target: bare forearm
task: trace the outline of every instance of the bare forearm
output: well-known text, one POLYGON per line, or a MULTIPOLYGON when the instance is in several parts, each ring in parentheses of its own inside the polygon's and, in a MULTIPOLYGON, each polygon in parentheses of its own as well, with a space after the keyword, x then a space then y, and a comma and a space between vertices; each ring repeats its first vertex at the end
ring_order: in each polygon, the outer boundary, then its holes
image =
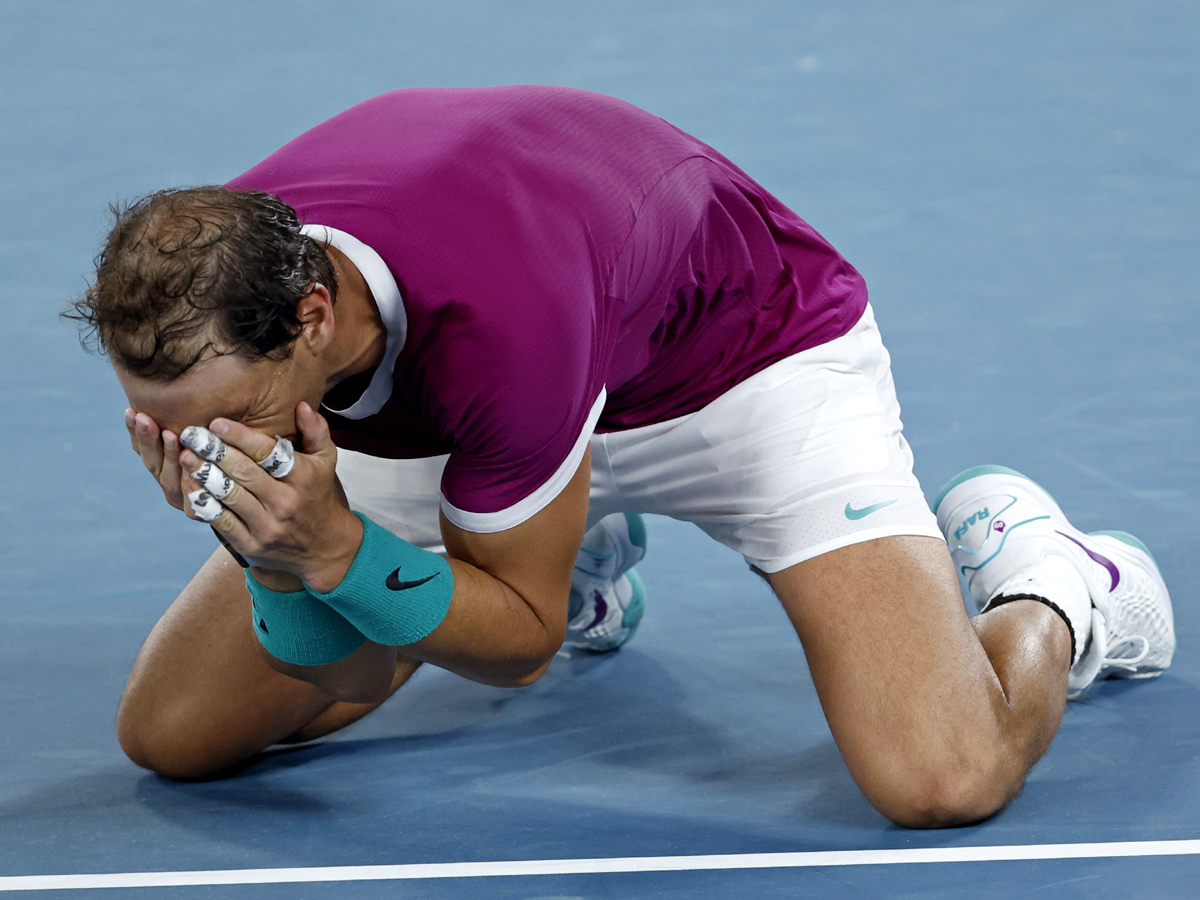
MULTIPOLYGON (((454 576, 454 591, 447 614, 440 625, 424 639, 403 647, 403 653, 476 681, 497 686, 514 687, 530 683, 542 674, 561 644, 565 628, 565 616, 543 616, 512 587, 476 567, 458 560, 449 560, 454 576)), ((263 654, 275 670, 316 685, 337 699, 353 702, 369 702, 386 689, 395 660, 396 649, 369 641, 344 660, 321 666, 299 666, 263 654)), ((295 590, 290 573, 254 569, 255 578, 276 590, 295 590)), ((565 590, 560 604, 565 612, 565 590)))
POLYGON ((545 615, 510 586, 471 564, 450 559, 456 585, 449 610, 441 625, 425 638, 405 649, 406 653, 475 681, 498 686, 519 686, 530 683, 541 675, 559 648, 565 635, 566 589, 562 591, 561 601, 541 604, 542 608, 562 605, 562 615, 545 615))
MULTIPOLYGON (((367 519, 360 520, 343 507, 327 510, 319 540, 288 538, 295 532, 312 532, 312 528, 259 528, 262 535, 278 531, 263 559, 284 558, 283 567, 299 575, 310 591, 376 643, 401 648, 405 654, 475 680, 505 687, 531 683, 544 672, 565 637, 571 575, 586 519, 590 457, 586 454, 572 480, 556 499, 523 523, 500 532, 482 533, 465 531, 442 516, 442 532, 449 559, 444 561, 400 541, 367 519), (356 527, 332 527, 328 516, 344 518, 356 527), (411 580, 392 585, 400 566, 411 580), (382 569, 369 577, 364 573, 386 558, 382 569), (373 595, 385 583, 389 591, 373 595)), ((364 682, 374 684, 374 675, 363 675, 364 682)))

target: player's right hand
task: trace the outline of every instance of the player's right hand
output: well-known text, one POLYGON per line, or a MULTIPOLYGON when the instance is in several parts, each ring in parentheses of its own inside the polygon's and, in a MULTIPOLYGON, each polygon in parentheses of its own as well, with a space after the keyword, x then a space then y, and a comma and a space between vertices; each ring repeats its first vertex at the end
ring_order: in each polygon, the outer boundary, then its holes
POLYGON ((138 454, 146 468, 157 481, 168 503, 176 509, 184 510, 185 499, 181 487, 182 482, 179 455, 181 447, 179 436, 168 430, 162 430, 152 418, 144 413, 134 413, 132 409, 126 409, 124 416, 126 428, 129 433, 132 449, 138 454))

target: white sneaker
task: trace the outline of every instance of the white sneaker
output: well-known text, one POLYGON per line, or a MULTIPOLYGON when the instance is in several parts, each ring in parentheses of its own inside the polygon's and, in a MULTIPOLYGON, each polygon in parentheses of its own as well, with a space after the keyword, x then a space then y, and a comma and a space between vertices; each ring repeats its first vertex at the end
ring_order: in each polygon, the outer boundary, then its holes
POLYGON ((997 466, 979 466, 960 473, 943 488, 933 507, 957 569, 966 578, 971 595, 981 611, 986 611, 1004 587, 1022 572, 1054 558, 1066 560, 1083 578, 1092 604, 1090 636, 1071 669, 1068 680, 1069 696, 1076 697, 1096 680, 1105 677, 1148 678, 1160 675, 1171 663, 1175 647, 1173 616, 1169 594, 1153 558, 1143 542, 1125 532, 1103 531, 1086 534, 1072 527, 1051 495, 1020 472, 997 466))
POLYGON ((598 652, 614 651, 633 636, 643 616, 645 601, 645 588, 632 566, 643 558, 646 548, 646 528, 641 515, 626 513, 607 516, 585 534, 578 556, 570 592, 568 629, 565 642, 580 648, 598 652))

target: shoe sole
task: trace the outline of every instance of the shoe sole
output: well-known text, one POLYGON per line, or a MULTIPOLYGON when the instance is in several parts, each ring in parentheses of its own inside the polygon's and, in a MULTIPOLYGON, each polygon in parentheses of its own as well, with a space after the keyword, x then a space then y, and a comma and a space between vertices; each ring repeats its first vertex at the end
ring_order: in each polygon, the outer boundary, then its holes
POLYGON ((977 477, 996 474, 1019 478, 1034 489, 1042 501, 1050 504, 1053 519, 1060 525, 1065 526, 1078 535, 1111 537, 1145 555, 1151 564, 1153 571, 1162 579, 1157 562, 1152 553, 1144 542, 1130 533, 1118 530, 1099 530, 1087 533, 1081 532, 1071 524, 1051 494, 1043 487, 1031 478, 1016 470, 1007 467, 995 465, 981 465, 964 470, 944 485, 936 498, 933 509, 936 516, 942 503, 954 488, 977 477))
MULTIPOLYGON (((948 518, 943 522, 942 508, 945 504, 947 515, 965 501, 953 495, 956 489, 981 477, 1002 476, 1003 480, 994 489, 990 486, 977 487, 976 491, 981 494, 1008 494, 1033 503, 1044 509, 1047 515, 1020 522, 1010 522, 1008 532, 1002 537, 1001 548, 1007 542, 1010 534, 1023 525, 1038 518, 1046 518, 1075 535, 1083 535, 1070 522, 1053 497, 1039 484, 1019 471, 1006 467, 994 465, 983 465, 970 468, 960 473, 948 482, 939 493, 933 507, 939 527, 952 550, 954 546, 949 534, 951 522, 948 518), (1018 481, 1019 485, 1012 484, 1013 479, 1018 481)), ((979 564, 978 568, 982 568, 1000 551, 998 547, 993 555, 979 564)))
POLYGON ((1095 536, 1107 536, 1112 537, 1126 544, 1139 550, 1147 555, 1155 565, 1155 569, 1158 569, 1157 561, 1147 546, 1139 539, 1135 536, 1127 532, 1116 530, 1098 530, 1088 534, 1095 536))
MULTIPOLYGON (((1118 530, 1101 530, 1085 533, 1075 528, 1069 521, 1050 493, 1035 481, 1017 470, 997 465, 982 465, 965 470, 946 483, 938 494, 933 507, 935 515, 950 493, 958 486, 977 477, 989 475, 1003 475, 1020 479, 1035 491, 1043 502, 1048 503, 1052 512, 1051 519, 1075 535, 1096 538, 1110 538, 1124 545, 1124 553, 1117 552, 1118 556, 1127 555, 1133 558, 1129 561, 1146 567, 1165 595, 1169 596, 1156 560, 1146 544, 1131 533, 1118 530), (1145 559, 1138 559, 1139 555, 1144 555, 1145 559)), ((1160 676, 1165 669, 1155 669, 1144 672, 1128 673, 1113 672, 1105 677, 1127 679, 1148 679, 1160 676)), ((1093 541, 1108 552, 1112 552, 1118 548, 1105 547, 1105 541, 1093 541)))
MULTIPOLYGON (((1008 475, 1021 479, 1032 486, 1050 502, 1057 513, 1061 523, 1071 525, 1051 494, 1043 487, 1031 478, 1016 470, 1007 467, 995 465, 981 465, 964 470, 944 485, 938 494, 932 509, 936 515, 941 504, 953 489, 964 482, 983 475, 996 474, 1008 475)), ((1144 542, 1131 533, 1118 530, 1098 530, 1087 534, 1091 536, 1106 536, 1111 537, 1145 554, 1150 560, 1156 572, 1158 572, 1158 564, 1153 554, 1144 542)), ((1084 534, 1071 526, 1077 533, 1084 534)))
POLYGON ((632 587, 632 594, 631 599, 623 614, 621 627, 630 629, 622 642, 622 645, 631 639, 639 626, 644 614, 645 608, 646 590, 640 577, 635 570, 631 569, 624 573, 624 577, 628 579, 632 587))
POLYGON ((641 514, 625 512, 624 514, 630 542, 641 549, 643 560, 647 550, 647 528, 644 519, 641 514))
POLYGON ((1032 479, 1018 471, 1007 467, 995 465, 981 465, 966 469, 953 478, 944 485, 938 495, 933 505, 933 510, 936 515, 943 501, 954 488, 967 481, 980 476, 992 474, 999 474, 1017 477, 1031 484, 1051 502, 1056 510, 1062 515, 1061 510, 1052 496, 1042 486, 1032 479))

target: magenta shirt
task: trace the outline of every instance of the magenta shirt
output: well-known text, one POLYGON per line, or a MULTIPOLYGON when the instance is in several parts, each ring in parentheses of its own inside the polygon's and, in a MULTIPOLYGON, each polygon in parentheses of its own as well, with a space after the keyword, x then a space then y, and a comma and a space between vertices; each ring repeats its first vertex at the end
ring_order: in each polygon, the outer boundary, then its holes
POLYGON ((862 277, 817 232, 717 152, 662 120, 619 100, 562 87, 401 90, 372 98, 306 132, 228 185, 271 192, 294 207, 302 220, 350 234, 377 252, 399 288, 402 342, 393 368, 390 394, 377 412, 355 419, 329 414, 336 444, 378 456, 400 458, 450 454, 441 489, 452 520, 479 532, 511 527, 545 505, 577 465, 591 430, 624 430, 689 414, 775 361, 845 334, 863 313, 867 298, 862 277))

